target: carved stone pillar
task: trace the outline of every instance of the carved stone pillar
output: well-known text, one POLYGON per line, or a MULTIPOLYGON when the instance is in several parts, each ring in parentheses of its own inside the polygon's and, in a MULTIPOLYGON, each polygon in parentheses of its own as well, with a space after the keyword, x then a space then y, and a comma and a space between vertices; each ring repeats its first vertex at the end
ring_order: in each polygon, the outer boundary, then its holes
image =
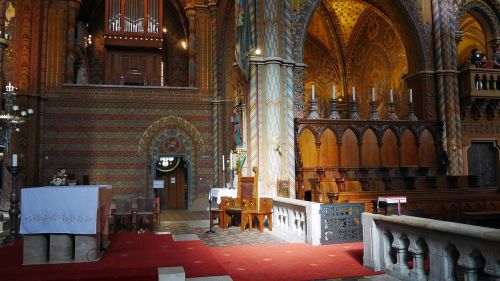
POLYGON ((68 6, 66 26, 67 30, 66 31, 66 60, 65 79, 65 83, 74 83, 75 74, 74 68, 76 57, 75 53, 76 35, 76 25, 77 17, 81 4, 81 0, 68 0, 68 6))
POLYGON ((306 66, 305 64, 297 64, 293 70, 293 110, 295 118, 305 118, 306 114, 305 109, 305 103, 304 74, 306 66))

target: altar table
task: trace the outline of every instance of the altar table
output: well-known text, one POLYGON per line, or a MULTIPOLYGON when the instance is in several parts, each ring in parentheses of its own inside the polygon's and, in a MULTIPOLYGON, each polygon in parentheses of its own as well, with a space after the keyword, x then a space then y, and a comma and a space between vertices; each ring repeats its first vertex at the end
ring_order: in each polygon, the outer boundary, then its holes
POLYGON ((87 186, 49 186, 33 188, 22 188, 21 193, 21 218, 20 233, 24 235, 23 264, 94 261, 100 258, 100 250, 108 245, 109 225, 108 218, 110 214, 111 200, 111 185, 89 185, 87 186))

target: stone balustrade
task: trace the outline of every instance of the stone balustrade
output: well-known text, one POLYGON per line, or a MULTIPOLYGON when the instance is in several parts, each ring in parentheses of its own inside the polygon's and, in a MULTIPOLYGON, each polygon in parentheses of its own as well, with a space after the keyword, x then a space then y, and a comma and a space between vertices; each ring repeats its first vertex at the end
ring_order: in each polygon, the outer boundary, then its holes
POLYGON ((460 79, 461 87, 460 91, 461 97, 480 98, 491 98, 496 99, 500 98, 500 69, 479 68, 472 66, 461 70, 460 75, 460 79))
POLYGON ((289 237, 296 238, 313 245, 320 245, 321 229, 320 214, 319 212, 321 203, 318 203, 280 197, 273 197, 273 231, 276 230, 284 233, 289 237))
POLYGON ((434 281, 453 280, 465 280, 469 281, 484 280, 500 280, 500 230, 450 222, 406 216, 389 216, 367 213, 362 214, 364 249, 363 266, 388 274, 402 280, 434 281))

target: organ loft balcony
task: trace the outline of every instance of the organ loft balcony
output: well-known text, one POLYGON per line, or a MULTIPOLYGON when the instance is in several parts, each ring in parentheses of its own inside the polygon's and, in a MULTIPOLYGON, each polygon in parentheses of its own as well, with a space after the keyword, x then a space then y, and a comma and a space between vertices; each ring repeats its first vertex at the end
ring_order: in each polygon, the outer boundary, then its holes
POLYGON ((487 103, 491 102, 500 103, 500 69, 486 68, 478 67, 471 65, 461 69, 459 74, 460 92, 460 97, 463 102, 469 104, 474 103, 477 101, 481 100, 487 103))

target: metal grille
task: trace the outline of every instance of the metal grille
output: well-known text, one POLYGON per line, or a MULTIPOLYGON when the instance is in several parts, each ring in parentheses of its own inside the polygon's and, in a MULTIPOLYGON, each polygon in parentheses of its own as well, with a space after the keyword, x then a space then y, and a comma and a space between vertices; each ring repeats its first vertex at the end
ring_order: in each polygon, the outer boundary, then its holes
POLYGON ((321 244, 330 244, 363 241, 362 233, 361 214, 364 210, 364 203, 343 203, 341 204, 323 204, 320 206, 321 226, 321 244))

